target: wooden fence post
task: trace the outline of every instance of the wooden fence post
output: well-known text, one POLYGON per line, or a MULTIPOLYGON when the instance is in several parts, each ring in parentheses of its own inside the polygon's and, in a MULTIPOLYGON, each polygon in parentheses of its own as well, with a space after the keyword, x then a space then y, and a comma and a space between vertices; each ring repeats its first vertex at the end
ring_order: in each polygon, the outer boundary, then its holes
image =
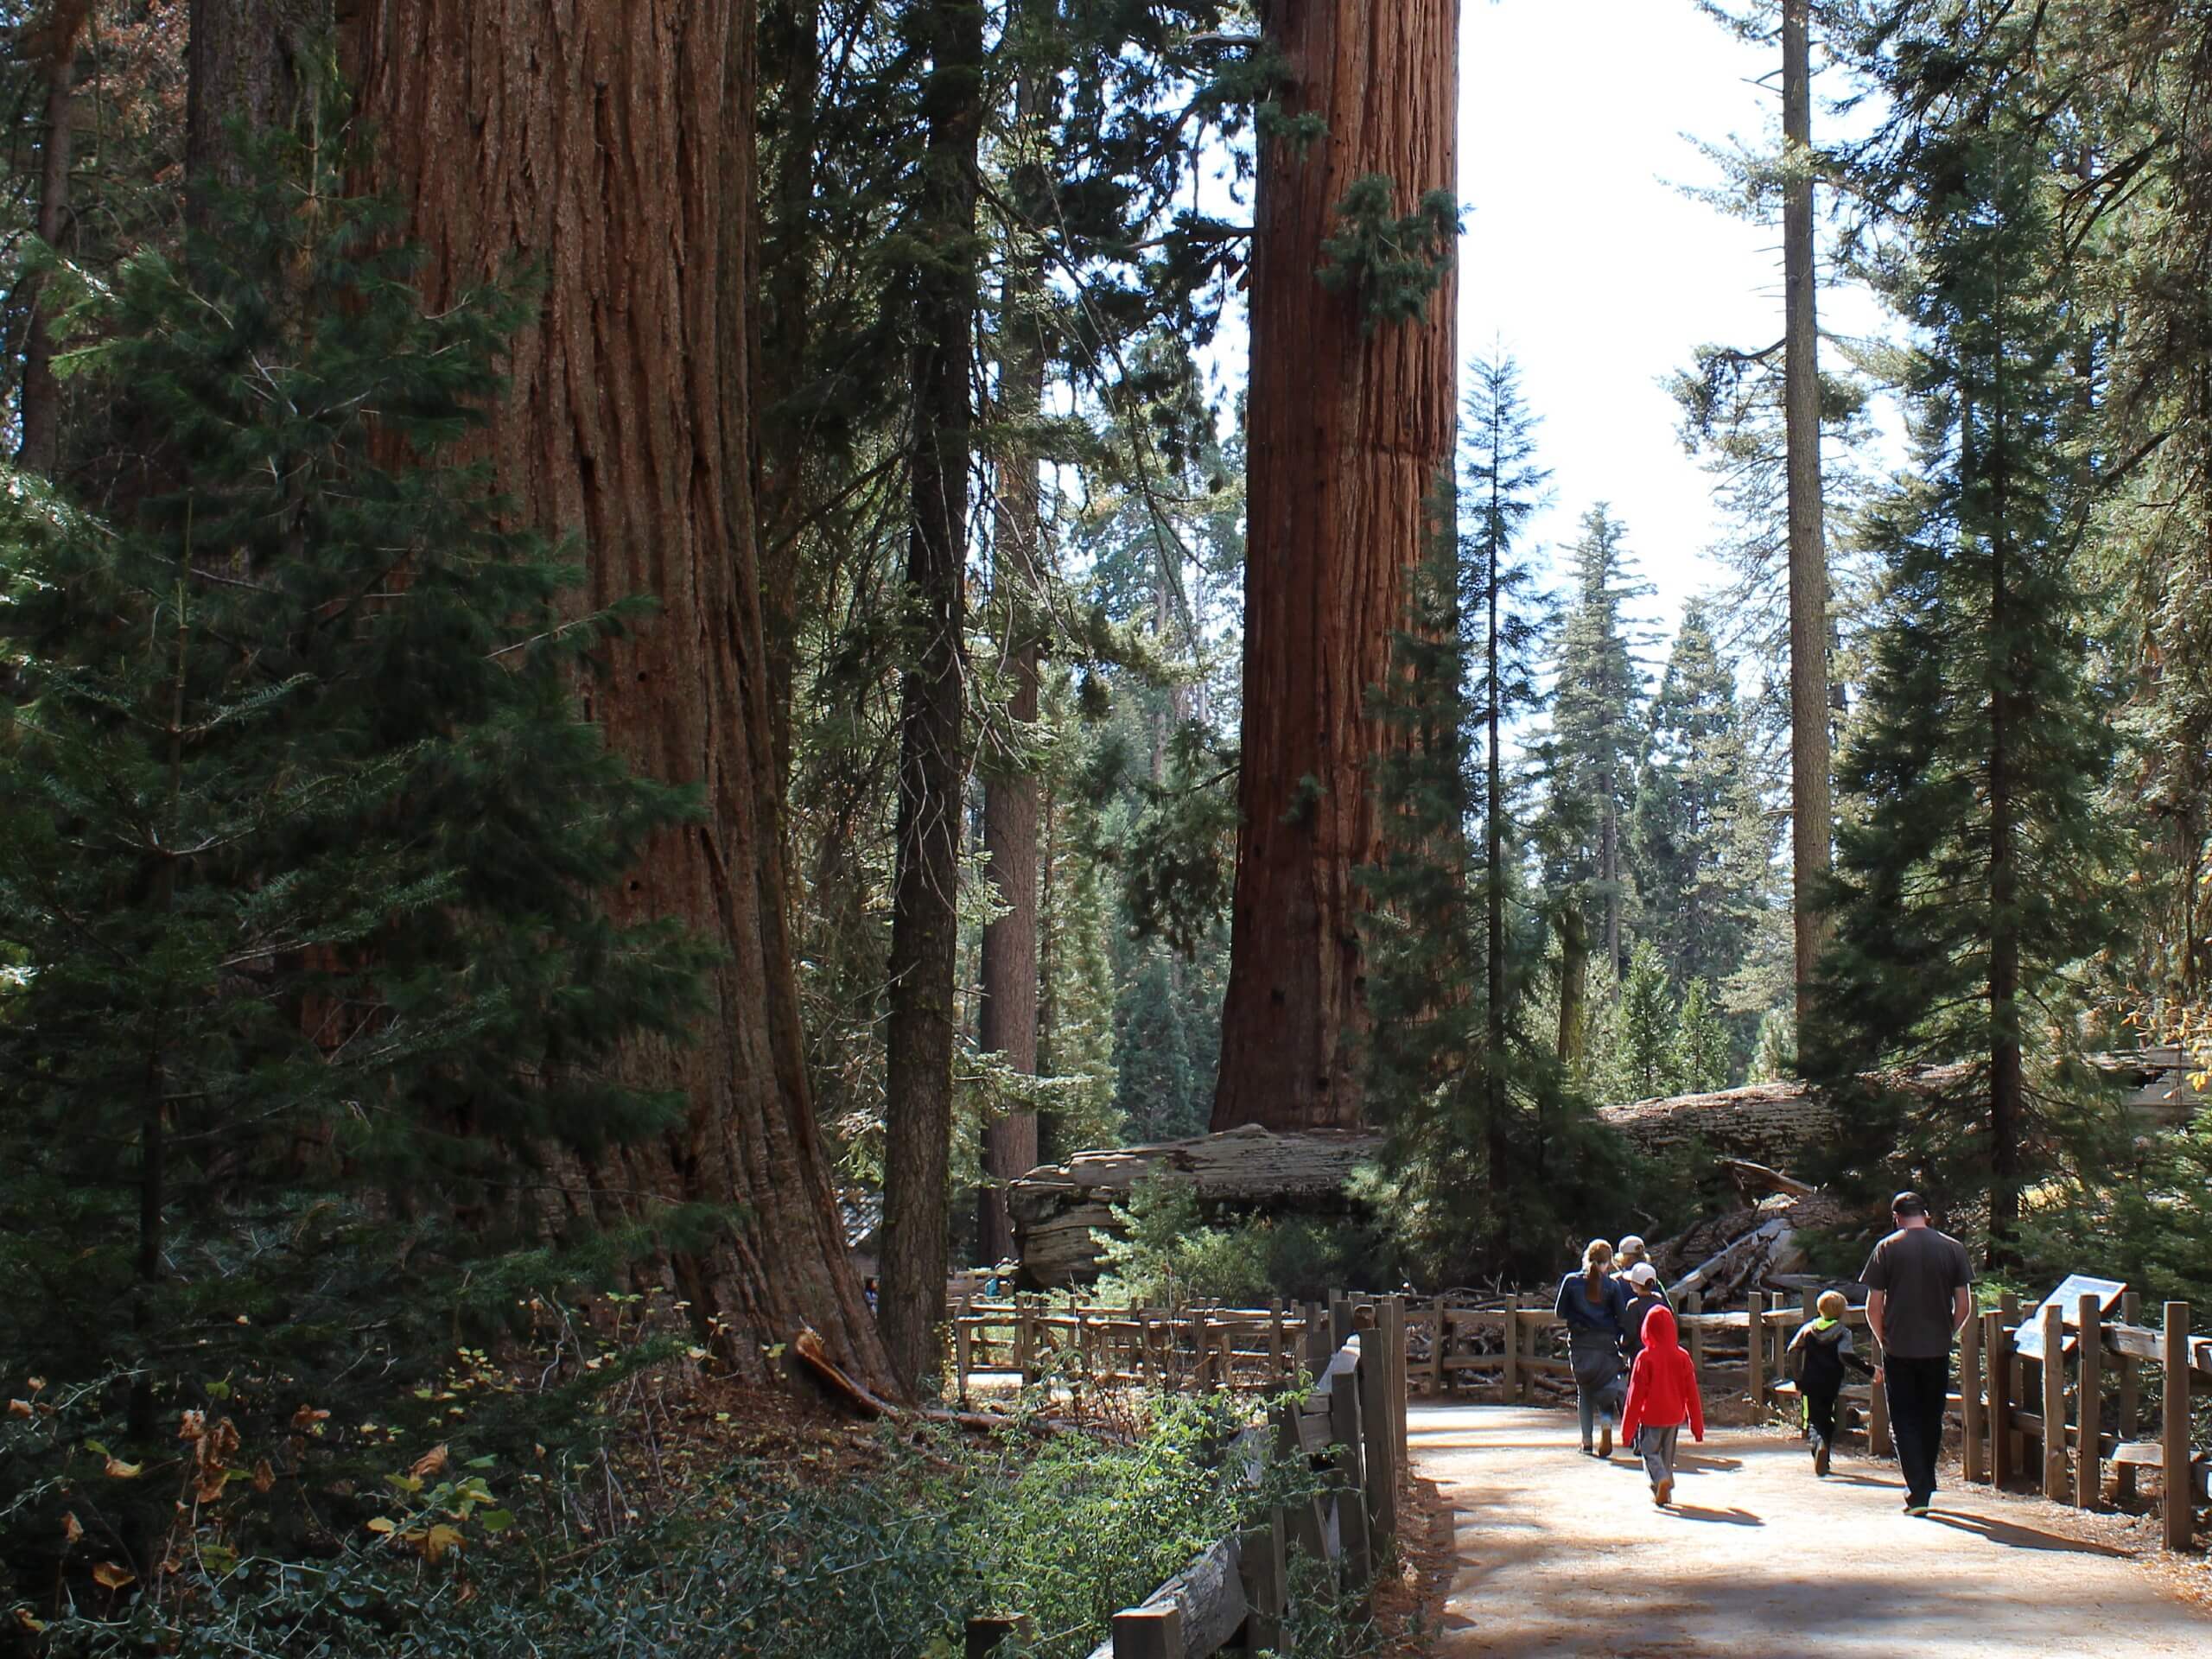
POLYGON ((1127 1610, 1113 1615, 1111 1628, 1113 1659, 1185 1659, 1180 1609, 1171 1604, 1127 1610))
POLYGON ((1270 1376, 1275 1387, 1281 1388, 1287 1381, 1286 1362, 1283 1300, 1279 1294, 1270 1300, 1269 1354, 1270 1376))
POLYGON ((1748 1393, 1755 1420, 1763 1419, 1766 1410, 1764 1324, 1766 1295, 1764 1292, 1751 1292, 1748 1302, 1747 1345, 1748 1393))
POLYGON ((1353 1306, 1349 1298, 1340 1294, 1331 1295, 1329 1309, 1330 1333, 1330 1350, 1332 1353, 1341 1350, 1352 1333, 1354 1327, 1353 1306))
POLYGON ((1691 1319, 1688 1346, 1692 1359, 1694 1372, 1701 1392, 1705 1386, 1706 1355, 1706 1332, 1702 1319, 1703 1309, 1702 1293, 1693 1291, 1687 1299, 1686 1310, 1691 1319))
POLYGON ((1284 1511, 1270 1510, 1265 1523, 1245 1530, 1240 1536, 1239 1564, 1248 1608, 1246 1645, 1250 1651, 1280 1651, 1282 1645, 1282 1627, 1287 1607, 1287 1567, 1284 1511))
POLYGON ((973 1366, 974 1331, 971 1323, 972 1295, 963 1295, 954 1319, 955 1355, 957 1399, 963 1408, 967 1408, 969 1402, 969 1381, 973 1366))
POLYGON ((1520 1382, 1518 1372, 1518 1323, 1519 1296, 1509 1295, 1505 1300, 1503 1315, 1503 1383, 1505 1398, 1510 1402, 1516 1397, 1520 1382))
MULTIPOLYGON (((2139 1361, 2133 1356, 2123 1354, 2117 1357, 2118 1382, 2115 1412, 2115 1439, 2123 1443, 2137 1438, 2140 1402, 2139 1361)), ((2133 1502, 2136 1495, 2136 1470, 2133 1464, 2119 1464, 2113 1470, 2117 1498, 2124 1504, 2133 1502)), ((2127 1290, 2120 1298, 2120 1318, 2124 1324, 2139 1326, 2141 1319, 2140 1294, 2127 1290)))
POLYGON ((1960 1332, 1960 1376, 1962 1427, 1962 1478, 1968 1483, 1979 1483, 1986 1478, 1986 1452, 1983 1440, 1985 1417, 1983 1389, 1982 1319, 1971 1313, 1960 1332))
POLYGON ((2189 1346, 2190 1309, 2187 1302, 2170 1301, 2164 1304, 2161 1346, 2162 1379, 2162 1504, 2164 1546, 2171 1551, 2189 1548, 2193 1528, 2194 1484, 2191 1453, 2190 1376, 2189 1346))
POLYGON ((1440 1295, 1433 1299, 1431 1310, 1432 1329, 1431 1352, 1428 1373, 1428 1390, 1432 1397, 1440 1400, 1444 1395, 1447 1383, 1447 1373, 1445 1365, 1448 1333, 1448 1313, 1445 1297, 1440 1295))
POLYGON ((2062 1504, 2068 1500, 2071 1484, 2068 1458, 2066 1370, 2063 1346, 2063 1308, 2055 1301, 2045 1304, 2040 1313, 2040 1327, 2044 1352, 2041 1376, 2042 1413, 2044 1421, 2043 1441, 2043 1489, 2045 1498, 2062 1504))
POLYGON ((1989 1479, 1993 1488, 2002 1489, 2012 1478, 2016 1465, 2012 1425, 2012 1407, 2010 1340, 2003 1312, 1991 1311, 1983 1314, 1983 1347, 1988 1386, 1989 1479))
POLYGON ((1029 1294, 1024 1293, 1016 1296, 1014 1348, 1015 1363, 1021 1386, 1027 1388, 1035 1381, 1034 1351, 1036 1335, 1033 1312, 1029 1294))
POLYGON ((2075 1502, 2078 1509, 2095 1509, 2101 1501, 2102 1480, 2101 1449, 2102 1319, 2101 1299, 2091 1294, 2079 1298, 2077 1315, 2079 1328, 2078 1363, 2076 1388, 2078 1433, 2075 1462, 2075 1502))
POLYGON ((1381 1330, 1371 1330, 1362 1334, 1360 1362, 1357 1370, 1363 1451, 1364 1503, 1375 1545, 1386 1549, 1395 1535, 1396 1508, 1394 1409, 1390 1398, 1391 1377, 1387 1333, 1381 1330))
MULTIPOLYGON (((2008 1370, 2006 1395, 2008 1408, 2003 1422, 2011 1447, 2006 1468, 2015 1478, 2026 1471, 2026 1436, 2015 1422, 2011 1408, 2025 1402, 2025 1360, 2018 1353, 2016 1337, 2008 1336, 2006 1348, 2008 1370)), ((2017 1294, 2008 1291, 2000 1293, 1999 1308, 2008 1332, 2017 1332, 2020 1327, 2020 1310, 2017 1294)))

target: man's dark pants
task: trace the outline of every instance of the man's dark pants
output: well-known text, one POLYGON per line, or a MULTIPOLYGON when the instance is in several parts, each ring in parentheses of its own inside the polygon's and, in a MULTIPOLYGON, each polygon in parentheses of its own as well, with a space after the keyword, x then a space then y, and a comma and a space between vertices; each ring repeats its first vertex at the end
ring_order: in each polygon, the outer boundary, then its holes
POLYGON ((1943 1418, 1950 1381, 1950 1357, 1916 1358, 1886 1355, 1884 1358, 1885 1383, 1893 1439, 1910 1500, 1928 1502, 1936 1491, 1936 1464, 1942 1446, 1943 1418))

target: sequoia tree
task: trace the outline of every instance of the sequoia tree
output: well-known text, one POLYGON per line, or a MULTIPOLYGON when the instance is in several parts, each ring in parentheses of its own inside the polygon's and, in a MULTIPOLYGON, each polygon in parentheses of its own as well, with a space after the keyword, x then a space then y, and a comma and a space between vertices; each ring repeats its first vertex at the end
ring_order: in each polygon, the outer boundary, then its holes
POLYGON ((610 650, 586 695, 611 744, 645 775, 700 789, 702 820, 664 838, 608 898, 617 920, 657 914, 681 918, 721 948, 708 1015, 690 1044, 637 1043, 626 1052, 625 1078, 683 1096, 683 1125, 588 1184, 658 1201, 646 1217, 702 1205, 723 1217, 708 1236, 685 1236, 671 1255, 678 1287, 703 1328, 718 1321, 741 1369, 760 1370, 767 1345, 811 1325, 842 1363, 879 1382, 887 1369, 847 1253, 808 1094, 798 1000, 787 942, 751 480, 747 270, 753 210, 753 9, 730 0, 584 0, 558 10, 517 0, 391 0, 360 10, 346 47, 375 140, 375 181, 405 204, 408 232, 427 251, 417 278, 432 306, 521 262, 543 273, 539 316, 513 351, 510 393, 489 429, 489 460, 518 518, 582 537, 589 569, 582 602, 595 607, 641 591, 658 599, 660 616, 610 650))
POLYGON ((1371 797, 1370 762, 1404 739, 1368 712, 1368 695, 1389 672, 1393 633, 1407 613, 1406 574, 1422 556, 1436 478, 1450 465, 1454 437, 1455 331, 1449 264, 1454 226, 1457 6, 1447 0, 1316 0, 1300 4, 1262 7, 1265 54, 1281 77, 1275 109, 1261 130, 1251 278, 1249 523, 1237 861, 1232 912, 1232 955, 1213 1128, 1258 1122, 1280 1129, 1356 1127, 1362 1120, 1356 1046, 1365 1022, 1359 915, 1366 905, 1354 873, 1382 858, 1381 817, 1371 797))

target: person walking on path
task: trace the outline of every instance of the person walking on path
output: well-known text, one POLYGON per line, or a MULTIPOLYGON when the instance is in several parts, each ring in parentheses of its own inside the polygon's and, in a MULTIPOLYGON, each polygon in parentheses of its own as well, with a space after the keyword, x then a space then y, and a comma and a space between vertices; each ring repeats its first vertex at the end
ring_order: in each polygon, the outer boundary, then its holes
POLYGON ((1554 1311, 1567 1325, 1571 1364, 1577 1387, 1583 1452, 1609 1459, 1621 1396, 1623 1314, 1628 1298, 1611 1272, 1614 1253, 1606 1240, 1592 1240, 1585 1250, 1581 1268, 1565 1276, 1560 1287, 1554 1311), (1600 1438, 1593 1451, 1593 1427, 1600 1438))
POLYGON ((1629 1297, 1622 1316, 1623 1351, 1626 1362, 1632 1364, 1641 1349, 1643 1327, 1647 1316, 1654 1310, 1669 1306, 1656 1269, 1647 1262, 1637 1263, 1629 1273, 1618 1276, 1618 1281, 1625 1285, 1629 1297))
MULTIPOLYGON (((1634 1278, 1637 1267, 1649 1265, 1649 1254, 1645 1242, 1640 1236, 1630 1235, 1621 1240, 1615 1249, 1616 1279, 1625 1283, 1634 1278)), ((1656 1269, 1654 1266, 1652 1281, 1659 1298, 1671 1306, 1671 1300, 1667 1297, 1662 1285, 1657 1284, 1656 1269)))
POLYGON ((1897 1229, 1878 1243, 1859 1277, 1869 1288, 1867 1321, 1879 1353, 1875 1381, 1885 1389, 1892 1435, 1907 1489, 1905 1512, 1915 1516, 1929 1514, 1936 1488, 1936 1466, 1950 1376, 1950 1354, 1954 1338, 1972 1313, 1972 1268, 1967 1251, 1957 1240, 1932 1228, 1924 1198, 1907 1190, 1893 1198, 1892 1217, 1897 1229))
POLYGON ((1788 1360, 1799 1391, 1806 1425, 1811 1437, 1815 1473, 1824 1478, 1830 1472, 1833 1442, 1836 1434, 1838 1399, 1847 1366, 1872 1377, 1874 1369, 1856 1353, 1852 1333, 1843 1320, 1848 1306, 1842 1293, 1830 1289, 1819 1295, 1817 1317, 1801 1326, 1789 1346, 1788 1360))
POLYGON ((1663 1508, 1672 1501, 1675 1454, 1680 1431, 1687 1421, 1696 1441, 1702 1443, 1705 1427, 1700 1391, 1691 1357, 1680 1346, 1674 1314, 1662 1304, 1650 1308, 1643 1321, 1641 1348, 1632 1370, 1622 1421, 1623 1434, 1643 1457, 1656 1504, 1663 1508))

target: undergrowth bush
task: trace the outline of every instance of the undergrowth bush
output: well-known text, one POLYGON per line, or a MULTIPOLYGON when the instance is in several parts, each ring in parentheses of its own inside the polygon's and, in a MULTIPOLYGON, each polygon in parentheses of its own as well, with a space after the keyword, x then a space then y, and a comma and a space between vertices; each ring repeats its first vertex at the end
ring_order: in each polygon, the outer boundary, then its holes
POLYGON ((211 1522, 181 1539, 156 1594, 119 1588, 107 1606, 16 1615, 18 1637, 39 1625, 35 1650, 51 1656, 313 1654, 322 1659, 499 1659, 555 1653, 574 1659, 622 1655, 776 1659, 930 1659, 957 1654, 965 1619, 985 1611, 1020 1611, 1035 1622, 1023 1659, 1081 1659, 1105 1636, 1112 1611, 1140 1600, 1201 1549, 1313 1479, 1301 1465, 1274 1469, 1257 1490, 1226 1479, 1219 1453, 1250 1402, 1163 1400, 1134 1445, 1070 1433, 1039 1441, 1017 1431, 989 1440, 950 1432, 880 1433, 876 1466, 861 1472, 740 1461, 669 1512, 595 1541, 539 1529, 531 1510, 494 1508, 521 1479, 499 1469, 436 1468, 410 1493, 387 1482, 380 1516, 319 1559, 283 1560, 235 1552, 211 1522))
POLYGON ((1137 1183, 1125 1205, 1115 1206, 1118 1234, 1101 1236, 1104 1266, 1098 1293, 1105 1299, 1160 1307, 1206 1300, 1237 1306, 1263 1306, 1275 1294, 1291 1300, 1320 1300, 1351 1285, 1380 1285, 1395 1280, 1397 1256, 1376 1227, 1352 1217, 1239 1216, 1209 1220, 1190 1181, 1155 1177, 1137 1183))

